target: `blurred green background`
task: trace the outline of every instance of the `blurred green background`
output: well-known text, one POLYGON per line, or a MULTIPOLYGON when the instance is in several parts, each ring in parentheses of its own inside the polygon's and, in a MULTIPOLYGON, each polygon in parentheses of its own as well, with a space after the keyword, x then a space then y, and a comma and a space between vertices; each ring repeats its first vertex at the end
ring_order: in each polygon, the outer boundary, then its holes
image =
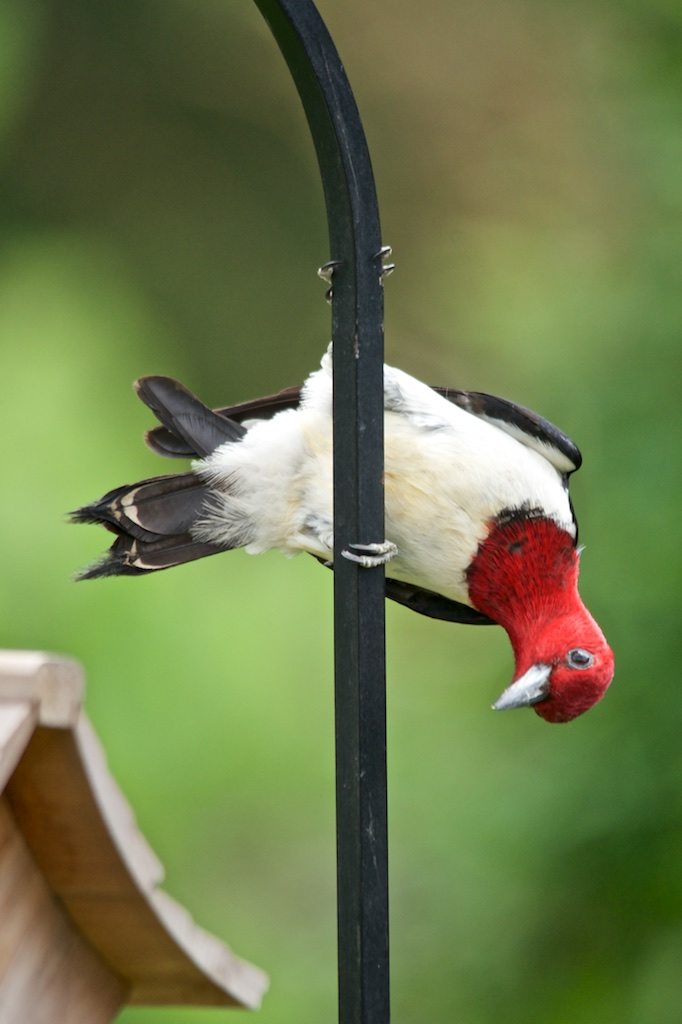
MULTIPOLYGON (((393 1006, 395 1024, 423 1021, 672 1024, 682 1019, 682 701, 679 680, 679 393, 682 322, 682 7, 670 0, 382 2, 319 0, 358 98, 374 161, 386 240, 399 267, 387 285, 387 359, 428 381, 496 392, 537 409, 578 440, 586 461, 572 488, 585 542, 581 592, 617 652, 616 682, 602 705, 570 726, 547 726, 532 714, 493 715, 488 706, 510 679, 512 659, 503 631, 446 625, 388 607, 390 820, 393 1006)), ((328 256, 321 188, 304 117, 281 57, 252 3, 185 0, 0 0, 0 327, 3 433, 1 645, 53 649, 81 658, 88 672, 88 709, 143 830, 167 867, 167 887, 199 920, 272 974, 262 1024, 334 1021, 336 1010, 331 579, 310 560, 233 553, 153 577, 74 585, 70 574, 105 549, 103 531, 66 526, 64 512, 119 484, 176 467, 156 460, 140 439, 151 418, 131 393, 131 380, 144 373, 175 374, 211 404, 228 403, 301 381, 317 364, 329 337, 329 314, 315 270, 328 256)), ((202 1024, 230 1018, 220 1011, 135 1010, 123 1012, 123 1024, 202 1024)))

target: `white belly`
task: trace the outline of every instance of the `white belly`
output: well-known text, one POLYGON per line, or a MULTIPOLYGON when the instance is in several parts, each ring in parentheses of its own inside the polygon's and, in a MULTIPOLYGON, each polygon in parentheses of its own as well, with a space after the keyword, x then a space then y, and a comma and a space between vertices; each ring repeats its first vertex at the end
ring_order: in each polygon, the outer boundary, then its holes
MULTIPOLYGON (((397 413, 385 414, 385 538, 397 545, 398 553, 387 568, 388 575, 424 586, 454 599, 468 602, 465 573, 487 531, 489 521, 503 510, 525 506, 539 509, 573 532, 573 523, 568 497, 558 472, 541 456, 483 421, 474 421, 477 428, 464 434, 453 428, 430 430, 416 428, 397 413)), ((330 435, 314 429, 308 432, 306 447, 311 458, 296 486, 292 504, 313 511, 310 523, 329 523, 328 537, 320 544, 320 531, 292 530, 287 548, 308 550, 325 557, 331 557, 332 476, 330 435)))
MULTIPOLYGON (((465 573, 487 531, 489 521, 505 509, 537 507, 567 530, 574 530, 568 497, 558 472, 544 457, 493 426, 445 403, 446 420, 435 425, 421 424, 397 412, 385 413, 385 453, 386 538, 397 546, 399 552, 387 569, 389 576, 415 583, 459 601, 468 602, 465 573)), ((284 413, 254 426, 240 443, 225 445, 196 468, 210 476, 216 487, 215 509, 196 532, 203 539, 236 540, 252 554, 276 547, 290 555, 303 550, 329 559, 333 549, 331 416, 327 410, 313 407, 284 413)))

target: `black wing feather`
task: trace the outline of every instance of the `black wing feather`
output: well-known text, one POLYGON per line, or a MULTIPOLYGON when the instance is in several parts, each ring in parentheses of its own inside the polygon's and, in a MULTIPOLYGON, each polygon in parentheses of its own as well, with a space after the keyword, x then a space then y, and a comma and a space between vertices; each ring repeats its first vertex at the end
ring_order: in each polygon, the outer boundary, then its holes
POLYGON ((77 581, 114 576, 133 576, 144 575, 191 561, 224 551, 226 548, 208 543, 195 541, 189 533, 180 536, 158 538, 154 541, 144 541, 125 534, 120 535, 102 559, 76 574, 77 581))
POLYGON ((386 597, 405 606, 415 612, 435 619, 472 625, 495 625, 494 621, 481 612, 467 605, 447 598, 429 590, 404 582, 386 578, 385 583, 386 597))
POLYGON ((73 512, 70 517, 72 522, 101 524, 117 535, 113 545, 103 558, 77 575, 78 580, 117 575, 139 575, 180 564, 226 550, 228 546, 196 541, 190 529, 204 512, 207 495, 206 483, 193 473, 158 477, 114 489, 98 500, 73 512))
POLYGON ((201 514, 207 496, 205 482, 191 472, 178 475, 149 478, 134 485, 124 485, 109 492, 98 500, 71 513, 70 518, 72 522, 102 524, 118 533, 128 533, 141 540, 153 541, 159 537, 185 533, 201 514))
MULTIPOLYGON (((435 386, 433 390, 447 400, 473 415, 486 420, 511 433, 520 440, 525 436, 532 445, 533 440, 551 451, 542 453, 550 457, 552 448, 566 461, 561 467, 567 474, 580 468, 582 461, 581 453, 573 441, 556 426, 531 410, 503 398, 479 392, 435 386)), ((231 406, 213 410, 214 415, 238 423, 249 418, 269 418, 282 410, 296 408, 300 401, 301 387, 292 387, 272 395, 231 406)), ((168 457, 191 457, 201 453, 170 427, 166 423, 166 427, 156 428, 147 433, 146 440, 150 447, 159 454, 168 457)))
POLYGON ((519 439, 519 434, 557 451, 570 465, 565 468, 565 472, 572 472, 580 468, 582 461, 581 453, 575 443, 556 426, 531 410, 503 398, 485 393, 440 387, 432 389, 452 403, 472 414, 496 425, 501 429, 506 429, 519 439))
MULTIPOLYGON (((415 612, 435 619, 472 625, 495 625, 494 621, 476 609, 423 588, 387 577, 385 581, 385 596, 415 612)), ((333 563, 313 554, 319 563, 333 570, 333 563)))

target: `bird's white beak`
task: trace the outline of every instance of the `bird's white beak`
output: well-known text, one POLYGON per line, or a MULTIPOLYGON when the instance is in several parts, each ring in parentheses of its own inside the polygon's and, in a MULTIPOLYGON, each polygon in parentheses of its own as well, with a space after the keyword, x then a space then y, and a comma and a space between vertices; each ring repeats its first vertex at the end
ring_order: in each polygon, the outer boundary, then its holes
POLYGON ((513 682, 501 695, 493 706, 493 710, 505 710, 529 706, 537 703, 547 698, 549 694, 550 684, 551 666, 543 664, 535 664, 522 676, 513 682))

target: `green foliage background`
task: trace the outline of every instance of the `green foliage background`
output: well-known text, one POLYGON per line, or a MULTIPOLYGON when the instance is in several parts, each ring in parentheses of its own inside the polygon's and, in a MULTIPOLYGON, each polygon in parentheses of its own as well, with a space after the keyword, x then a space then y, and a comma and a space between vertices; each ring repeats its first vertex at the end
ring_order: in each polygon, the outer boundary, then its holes
MULTIPOLYGON (((569 726, 549 727, 530 713, 493 716, 488 706, 510 678, 511 654, 502 631, 449 626, 388 608, 393 1001, 395 1021, 673 1023, 682 1014, 682 698, 679 681, 679 355, 682 326, 682 7, 667 0, 534 1, 320 2, 355 89, 373 154, 386 239, 399 267, 387 285, 387 359, 429 381, 497 392, 539 410, 578 440, 586 460, 573 488, 584 543, 582 593, 617 651, 617 681, 601 706, 569 726)), ((105 548, 101 531, 66 526, 63 513, 116 485, 165 470, 140 441, 149 417, 130 391, 131 380, 150 371, 176 375, 212 404, 242 399, 300 381, 316 365, 329 337, 329 313, 314 269, 328 257, 321 189, 303 114, 281 59, 253 4, 214 0, 117 0, 0 0, 0 328, 3 431, 1 645, 46 648, 79 657, 88 672, 88 709, 143 829, 167 867, 167 887, 199 920, 272 974, 262 1024, 332 1021, 335 1017, 335 928, 330 577, 310 560, 234 553, 151 578, 73 585, 69 575, 105 548)), ((202 1024, 228 1018, 219 1011, 124 1011, 124 1024, 202 1024)))

